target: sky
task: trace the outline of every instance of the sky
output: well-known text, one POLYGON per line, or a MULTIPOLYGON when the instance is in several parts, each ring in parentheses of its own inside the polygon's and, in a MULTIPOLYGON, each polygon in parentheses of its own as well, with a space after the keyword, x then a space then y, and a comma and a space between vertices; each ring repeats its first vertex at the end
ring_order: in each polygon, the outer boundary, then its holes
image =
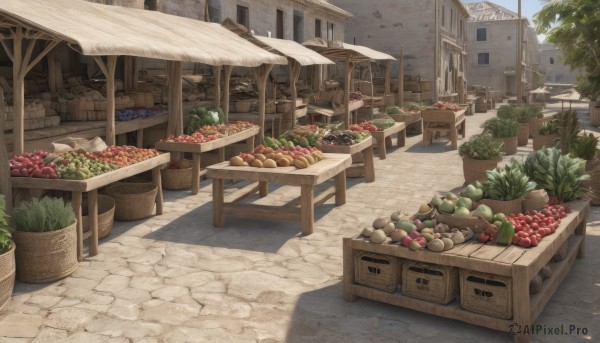
MULTIPOLYGON (((530 20, 530 24, 533 28, 533 15, 543 8, 544 2, 540 0, 521 0, 521 6, 522 16, 526 17, 530 20)), ((516 13, 518 12, 518 0, 486 0, 488 1, 504 7, 516 13)), ((481 2, 483 0, 462 0, 463 3, 481 2)), ((540 43, 544 41, 545 35, 538 35, 540 43)))

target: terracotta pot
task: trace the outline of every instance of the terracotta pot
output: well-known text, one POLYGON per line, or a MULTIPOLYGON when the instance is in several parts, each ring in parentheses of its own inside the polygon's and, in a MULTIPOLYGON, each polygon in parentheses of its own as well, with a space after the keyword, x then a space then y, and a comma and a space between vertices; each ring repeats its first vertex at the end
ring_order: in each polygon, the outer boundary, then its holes
POLYGON ((524 146, 528 145, 529 135, 529 123, 523 123, 519 125, 519 130, 517 136, 517 145, 520 146, 524 146))
POLYGON ((465 157, 463 157, 463 171, 465 179, 465 184, 468 184, 478 180, 482 180, 486 178, 486 171, 496 168, 498 164, 502 159, 500 158, 492 160, 476 160, 465 157))
POLYGON ((529 136, 532 138, 539 135, 539 129, 541 125, 545 122, 552 120, 552 118, 550 117, 546 117, 542 118, 534 118, 529 121, 529 136))
POLYGON ((560 134, 555 134, 553 135, 537 135, 533 137, 533 150, 538 150, 545 146, 550 147, 554 146, 556 140, 560 138, 560 134))
POLYGON ((516 154, 517 150, 517 146, 518 136, 513 136, 515 137, 497 138, 495 139, 503 143, 504 147, 504 151, 506 155, 511 155, 516 154))

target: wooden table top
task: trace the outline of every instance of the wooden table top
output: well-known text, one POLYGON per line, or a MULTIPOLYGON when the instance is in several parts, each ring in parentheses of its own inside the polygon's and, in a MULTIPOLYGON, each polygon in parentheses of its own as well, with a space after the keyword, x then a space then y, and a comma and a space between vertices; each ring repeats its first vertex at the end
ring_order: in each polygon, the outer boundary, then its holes
POLYGON ((361 141, 353 145, 339 145, 322 143, 321 150, 325 153, 335 153, 348 154, 352 154, 360 152, 369 147, 373 145, 373 139, 370 135, 361 141))
POLYGON ((464 107, 457 111, 445 110, 422 110, 421 115, 424 122, 445 122, 443 123, 452 122, 458 122, 462 121, 465 117, 465 113, 468 107, 464 107))
POLYGON ((159 142, 155 143, 155 149, 163 151, 180 152, 199 153, 211 151, 249 138, 258 134, 260 130, 259 125, 239 132, 235 134, 227 136, 205 143, 193 143, 171 142, 159 142))
POLYGON ((352 164, 351 156, 347 154, 338 154, 324 153, 325 159, 314 164, 304 169, 298 169, 294 167, 259 168, 248 166, 230 166, 228 161, 209 166, 207 168, 207 177, 211 178, 220 179, 248 180, 274 182, 289 185, 316 185, 330 179, 344 170, 352 164))
POLYGON ((374 131, 370 134, 377 138, 377 136, 380 136, 387 137, 395 133, 397 133, 405 129, 406 129, 406 124, 403 122, 396 122, 394 125, 382 131, 374 131))
POLYGON ((108 172, 85 180, 49 179, 25 177, 11 177, 11 184, 13 188, 44 189, 67 191, 86 192, 106 186, 114 182, 136 175, 167 163, 170 161, 170 153, 161 153, 160 155, 144 161, 108 172))

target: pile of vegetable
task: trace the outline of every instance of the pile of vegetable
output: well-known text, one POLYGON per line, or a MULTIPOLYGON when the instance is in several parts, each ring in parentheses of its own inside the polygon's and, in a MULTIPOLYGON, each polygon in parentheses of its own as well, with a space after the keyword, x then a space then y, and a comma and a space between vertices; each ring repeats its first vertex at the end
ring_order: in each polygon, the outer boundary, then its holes
POLYGON ((426 109, 430 110, 444 110, 457 111, 461 109, 461 108, 458 104, 449 102, 438 101, 426 109))
POLYGON ((58 164, 57 172, 61 179, 84 180, 119 168, 115 164, 88 158, 85 153, 81 152, 72 151, 58 156, 51 154, 46 159, 56 157, 53 162, 58 164))
POLYGON ((291 148, 274 149, 260 145, 250 153, 243 153, 230 159, 230 166, 250 166, 260 168, 272 168, 293 166, 299 169, 303 169, 324 159, 322 152, 318 149, 314 147, 305 148, 298 146, 291 148))
POLYGON ((205 135, 201 133, 194 133, 190 135, 183 135, 175 137, 169 137, 160 141, 162 142, 181 143, 196 144, 200 144, 209 142, 224 137, 219 133, 211 135, 205 135))
POLYGON ((223 124, 224 120, 224 115, 223 111, 219 108, 215 107, 198 107, 190 111, 189 114, 190 115, 185 127, 185 133, 191 134, 195 132, 199 129, 205 126, 223 124))
POLYGON ((220 138, 238 133, 256 126, 255 124, 244 121, 236 121, 231 123, 223 124, 208 125, 200 127, 194 132, 190 134, 181 135, 176 137, 169 137, 160 141, 162 142, 182 143, 195 144, 200 144, 209 142, 220 138))
POLYGON ((322 129, 315 125, 306 125, 302 126, 299 126, 291 130, 287 131, 280 136, 280 142, 287 147, 292 147, 288 144, 283 142, 291 142, 295 146, 306 147, 311 146, 315 146, 321 138, 326 132, 324 129, 322 129))
POLYGON ((57 170, 57 165, 52 161, 45 163, 44 160, 49 154, 47 151, 39 150, 32 152, 28 152, 14 156, 13 158, 9 160, 10 171, 12 176, 19 177, 31 177, 53 179, 59 178, 57 170))
POLYGON ((370 132, 377 131, 382 131, 395 125, 395 121, 390 118, 379 118, 369 121, 365 121, 359 124, 355 124, 351 125, 349 129, 353 131, 362 132, 366 131, 370 132))
POLYGON ((146 108, 131 108, 120 110, 115 110, 115 120, 120 121, 127 121, 136 119, 152 117, 164 114, 165 110, 163 108, 156 106, 158 107, 146 108))
POLYGON ((491 160, 500 158, 503 154, 503 144, 488 134, 482 134, 473 136, 459 147, 459 156, 477 160, 491 160))
POLYGON ((486 179, 483 184, 484 198, 506 201, 512 200, 525 197, 530 192, 536 189, 537 183, 530 180, 530 178, 523 170, 523 163, 514 159, 511 162, 503 167, 498 167, 493 170, 488 170, 486 173, 486 179))
POLYGON ((358 143, 363 140, 369 136, 369 132, 360 132, 348 130, 336 130, 338 131, 333 131, 328 134, 321 139, 322 144, 339 145, 353 145, 358 143))
POLYGON ((482 129, 483 127, 485 133, 489 133, 492 137, 497 138, 505 138, 518 136, 517 135, 519 128, 519 122, 512 118, 502 118, 496 117, 486 120, 482 125, 482 129))
POLYGON ((115 165, 119 168, 138 163, 157 156, 160 154, 156 149, 149 149, 139 148, 132 146, 109 146, 108 148, 99 152, 89 153, 85 156, 92 160, 103 161, 115 165))

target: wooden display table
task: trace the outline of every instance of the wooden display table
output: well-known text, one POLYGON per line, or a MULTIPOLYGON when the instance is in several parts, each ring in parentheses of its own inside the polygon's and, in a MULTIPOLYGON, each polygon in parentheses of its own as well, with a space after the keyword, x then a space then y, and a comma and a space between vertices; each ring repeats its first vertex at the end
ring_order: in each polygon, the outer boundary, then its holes
POLYGON ((421 112, 420 111, 415 113, 410 113, 405 115, 391 114, 387 115, 397 122, 403 122, 407 128, 407 132, 421 134, 423 131, 421 112))
POLYGON ((465 139, 466 134, 466 123, 465 114, 466 110, 466 107, 456 112, 449 110, 423 110, 421 113, 423 121, 423 146, 429 146, 432 142, 434 133, 441 131, 449 131, 452 149, 458 149, 458 133, 460 132, 465 139))
POLYGON ((200 186, 200 177, 206 173, 206 171, 201 171, 201 153, 212 151, 218 149, 219 162, 223 162, 225 158, 225 147, 232 144, 246 139, 247 151, 251 152, 254 148, 255 137, 259 132, 261 127, 257 126, 252 128, 218 139, 205 143, 200 143, 196 144, 192 143, 166 142, 158 142, 154 145, 157 150, 184 153, 191 153, 193 157, 192 174, 192 194, 198 194, 200 186))
POLYGON ((406 127, 405 123, 401 122, 396 122, 395 125, 382 131, 375 131, 371 132, 376 144, 380 158, 381 159, 386 159, 386 150, 387 146, 392 146, 392 135, 397 134, 397 147, 401 147, 405 146, 406 136, 406 127))
MULTIPOLYGON (((266 123, 270 122, 270 128, 273 136, 277 136, 281 133, 282 127, 282 120, 285 113, 271 113, 269 114, 265 114, 265 130, 268 128, 266 123)), ((259 118, 259 114, 256 112, 249 112, 245 113, 229 113, 229 121, 247 121, 253 123, 257 125, 261 125, 259 118)))
POLYGON ((345 171, 351 164, 351 156, 346 154, 331 154, 325 153, 325 159, 304 169, 297 169, 293 167, 263 168, 230 166, 229 161, 209 166, 207 176, 213 179, 213 225, 221 228, 224 224, 224 215, 231 215, 249 217, 266 218, 280 220, 300 221, 302 234, 307 235, 312 234, 314 226, 314 207, 322 204, 334 195, 337 207, 346 203, 346 180, 345 171), (251 204, 236 203, 259 191, 260 197, 268 195, 268 182, 274 182, 286 185, 301 187, 301 197, 286 205, 279 207, 251 204), (224 190, 224 179, 259 181, 258 184, 252 184, 231 194, 225 203, 224 190), (314 197, 314 186, 332 178, 335 178, 335 186, 314 197))
POLYGON ((83 240, 90 238, 89 247, 89 255, 94 257, 98 252, 98 194, 97 190, 110 184, 147 171, 152 170, 152 175, 153 183, 157 185, 158 191, 156 198, 156 214, 161 215, 163 211, 163 196, 160 171, 162 165, 167 164, 170 160, 170 153, 162 153, 160 155, 147 160, 84 180, 47 179, 24 177, 11 177, 11 186, 15 189, 25 189, 54 190, 71 192, 72 196, 72 206, 77 220, 78 258, 79 262, 83 260, 83 240), (88 217, 90 229, 86 234, 83 233, 82 214, 82 196, 84 192, 88 193, 88 217))
MULTIPOLYGON (((582 258, 585 254, 585 240, 587 220, 589 209, 589 201, 575 201, 568 204, 573 211, 562 222, 554 234, 545 237, 536 248, 525 249, 517 246, 498 246, 471 241, 441 253, 432 252, 427 250, 415 251, 393 244, 374 244, 359 236, 343 239, 343 260, 344 270, 343 279, 345 300, 352 301, 358 296, 416 310, 497 330, 507 333, 510 325, 516 323, 523 325, 532 325, 571 268, 576 258, 582 258), (365 251, 387 255, 409 260, 455 267, 460 269, 485 273, 512 278, 512 311, 513 315, 511 319, 502 319, 469 311, 461 307, 458 300, 447 305, 443 305, 406 296, 397 291, 392 293, 355 283, 354 276, 355 263, 354 256, 356 251, 365 251), (553 272, 552 276, 544 281, 540 293, 529 295, 529 282, 547 264, 551 261, 561 246, 566 243, 569 248, 567 257, 560 262, 552 264, 553 272)), ((528 342, 530 335, 515 335, 515 341, 528 342)))
POLYGON ((348 146, 349 145, 340 145, 324 144, 321 146, 321 150, 326 153, 353 154, 361 153, 363 158, 362 167, 358 164, 350 167, 360 167, 363 169, 365 177, 365 182, 374 182, 375 180, 374 160, 373 147, 373 137, 368 137, 356 144, 348 146))
POLYGON ((130 132, 136 132, 136 146, 139 148, 143 148, 143 135, 144 129, 167 123, 168 121, 168 115, 165 111, 165 113, 160 115, 144 118, 135 119, 127 121, 115 121, 115 135, 122 135, 126 134, 130 132))
MULTIPOLYGON (((308 105, 308 109, 307 112, 310 117, 311 123, 314 123, 314 116, 319 115, 324 116, 326 123, 330 123, 332 117, 346 114, 345 113, 345 109, 344 105, 340 105, 340 107, 336 108, 328 107, 324 107, 316 105, 308 105)), ((361 100, 353 101, 349 102, 350 112, 358 111, 357 110, 364 106, 364 102, 361 100)))

